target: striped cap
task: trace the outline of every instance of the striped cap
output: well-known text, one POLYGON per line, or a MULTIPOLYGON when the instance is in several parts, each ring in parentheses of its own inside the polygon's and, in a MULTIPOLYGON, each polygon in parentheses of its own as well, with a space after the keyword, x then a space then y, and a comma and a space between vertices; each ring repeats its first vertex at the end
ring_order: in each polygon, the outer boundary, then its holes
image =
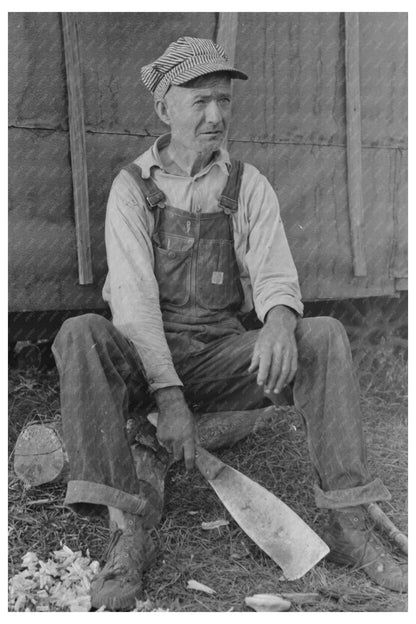
POLYGON ((165 95, 171 85, 180 85, 202 75, 220 71, 229 72, 231 78, 236 78, 245 80, 249 77, 244 73, 234 68, 228 59, 223 48, 211 40, 188 37, 181 37, 175 42, 171 43, 162 55, 153 62, 141 68, 141 78, 147 89, 154 95, 155 99, 160 99, 165 95))

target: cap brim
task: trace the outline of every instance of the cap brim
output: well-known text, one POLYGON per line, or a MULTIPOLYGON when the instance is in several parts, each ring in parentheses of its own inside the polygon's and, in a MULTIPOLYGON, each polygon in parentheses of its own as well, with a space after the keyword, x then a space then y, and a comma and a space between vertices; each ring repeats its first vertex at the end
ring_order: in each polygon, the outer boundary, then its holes
POLYGON ((225 72, 229 73, 232 79, 248 80, 248 76, 243 72, 235 68, 227 62, 219 63, 207 62, 207 63, 195 66, 184 71, 171 80, 171 85, 179 86, 197 77, 218 72, 225 72))

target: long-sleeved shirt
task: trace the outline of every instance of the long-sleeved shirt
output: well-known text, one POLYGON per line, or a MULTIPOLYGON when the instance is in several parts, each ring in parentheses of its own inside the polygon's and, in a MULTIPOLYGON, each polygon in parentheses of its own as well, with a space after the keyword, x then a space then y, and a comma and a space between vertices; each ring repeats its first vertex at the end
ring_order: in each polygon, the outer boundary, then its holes
MULTIPOLYGON (((182 384, 175 370, 164 333, 160 307, 158 286, 154 273, 154 257, 151 237, 154 229, 154 215, 146 206, 144 197, 130 174, 122 170, 114 180, 108 200, 105 229, 108 274, 103 289, 103 298, 109 303, 115 327, 134 343, 142 361, 151 390, 182 384)), ((276 305, 286 305, 302 315, 303 310, 297 274, 282 224, 277 196, 266 178, 252 165, 245 163, 237 211, 233 218, 235 251, 245 298, 241 312, 247 312, 254 307, 260 321, 264 321, 268 311, 276 305)), ((229 153, 222 147, 207 166, 194 176, 180 176, 165 172, 159 152, 170 141, 170 135, 163 135, 145 152, 134 161, 142 168, 143 177, 151 177, 166 196, 169 205, 194 213, 219 211, 218 201, 227 180, 230 163, 229 153)))

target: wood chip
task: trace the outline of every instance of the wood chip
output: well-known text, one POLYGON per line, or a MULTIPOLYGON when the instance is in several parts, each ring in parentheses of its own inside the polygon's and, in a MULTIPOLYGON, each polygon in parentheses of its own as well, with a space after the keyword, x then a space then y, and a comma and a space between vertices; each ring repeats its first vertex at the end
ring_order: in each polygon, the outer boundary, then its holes
POLYGON ((298 603, 298 604, 315 603, 320 600, 321 597, 319 593, 302 593, 298 592, 294 593, 284 593, 282 592, 281 596, 287 600, 298 603))
POLYGON ((287 611, 291 608, 291 603, 280 596, 276 594, 257 594, 245 598, 245 604, 249 607, 257 612, 280 612, 287 611))
POLYGON ((195 580, 192 579, 188 581, 187 588, 190 589, 203 592, 207 594, 212 595, 216 593, 215 590, 214 590, 206 585, 199 582, 195 580))
POLYGON ((204 530, 211 530, 219 528, 223 526, 225 526, 230 525, 228 521, 224 519, 219 519, 219 520, 207 522, 202 522, 200 527, 204 530))

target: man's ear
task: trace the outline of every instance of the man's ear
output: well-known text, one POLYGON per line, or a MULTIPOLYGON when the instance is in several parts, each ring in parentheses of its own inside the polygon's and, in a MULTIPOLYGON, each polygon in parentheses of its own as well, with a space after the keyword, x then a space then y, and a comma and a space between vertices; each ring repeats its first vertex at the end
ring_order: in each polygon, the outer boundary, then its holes
POLYGON ((168 107, 165 99, 160 99, 162 100, 156 100, 154 103, 154 107, 157 114, 163 123, 170 126, 170 119, 168 107))

